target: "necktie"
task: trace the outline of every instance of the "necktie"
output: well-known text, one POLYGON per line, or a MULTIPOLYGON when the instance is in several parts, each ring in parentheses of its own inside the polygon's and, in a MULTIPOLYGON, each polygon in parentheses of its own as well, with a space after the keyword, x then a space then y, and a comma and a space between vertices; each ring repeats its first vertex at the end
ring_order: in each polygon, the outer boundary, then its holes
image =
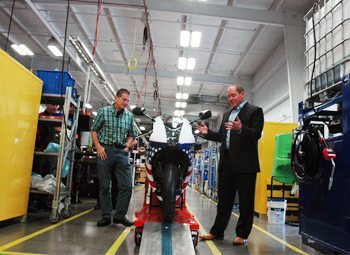
MULTIPOLYGON (((238 107, 232 109, 228 119, 228 121, 234 121, 236 118, 240 110, 240 109, 239 105, 238 107)), ((230 131, 232 130, 227 130, 226 135, 226 150, 228 150, 230 146, 230 131)))

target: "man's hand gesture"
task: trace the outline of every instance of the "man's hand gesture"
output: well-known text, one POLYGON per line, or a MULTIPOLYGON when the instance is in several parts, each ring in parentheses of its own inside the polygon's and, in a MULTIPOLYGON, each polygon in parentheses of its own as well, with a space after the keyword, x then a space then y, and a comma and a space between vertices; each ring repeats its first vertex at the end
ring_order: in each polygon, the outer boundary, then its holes
POLYGON ((201 122, 197 125, 197 130, 198 130, 200 134, 204 135, 208 134, 208 128, 204 122, 203 121, 201 122))

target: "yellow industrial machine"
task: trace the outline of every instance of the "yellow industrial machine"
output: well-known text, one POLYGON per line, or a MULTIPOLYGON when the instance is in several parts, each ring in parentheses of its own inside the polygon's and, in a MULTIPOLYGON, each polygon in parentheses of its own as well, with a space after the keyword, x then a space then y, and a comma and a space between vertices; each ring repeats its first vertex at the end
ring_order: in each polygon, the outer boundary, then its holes
POLYGON ((275 136, 278 134, 291 132, 297 125, 297 123, 285 123, 269 122, 265 122, 264 125, 263 133, 258 145, 259 155, 260 168, 261 172, 257 176, 255 196, 255 212, 259 214, 267 214, 267 199, 270 194, 268 193, 267 188, 268 184, 270 184, 271 180, 273 166, 275 151, 275 136))
POLYGON ((5 52, 0 49, 0 137, 1 144, 0 151, 0 216, 0 221, 25 215, 27 213, 27 209, 30 185, 36 134, 41 93, 42 89, 42 81, 5 52))

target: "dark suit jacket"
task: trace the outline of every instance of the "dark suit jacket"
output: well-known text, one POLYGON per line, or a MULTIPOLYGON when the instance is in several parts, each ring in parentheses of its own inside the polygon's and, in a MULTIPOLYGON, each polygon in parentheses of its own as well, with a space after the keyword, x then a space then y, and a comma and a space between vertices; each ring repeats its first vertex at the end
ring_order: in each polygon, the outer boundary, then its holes
POLYGON ((230 135, 230 146, 229 150, 226 150, 226 134, 227 132, 224 125, 228 120, 231 111, 226 112, 223 116, 222 122, 219 131, 215 132, 208 130, 208 134, 204 138, 214 141, 221 142, 219 169, 220 174, 223 170, 238 173, 252 173, 260 171, 258 156, 258 140, 260 139, 263 128, 264 121, 262 108, 246 103, 239 113, 238 116, 242 123, 242 127, 241 132, 231 130, 230 135), (224 157, 230 161, 228 162, 223 162, 224 157))

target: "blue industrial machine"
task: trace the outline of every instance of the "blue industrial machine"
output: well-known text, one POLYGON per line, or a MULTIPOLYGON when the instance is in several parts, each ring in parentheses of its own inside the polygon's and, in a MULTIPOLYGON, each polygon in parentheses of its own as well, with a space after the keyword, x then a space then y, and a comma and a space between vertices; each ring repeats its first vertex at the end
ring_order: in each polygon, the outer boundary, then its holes
POLYGON ((350 75, 348 74, 337 80, 333 80, 332 85, 323 91, 315 92, 310 98, 299 105, 299 126, 294 132, 292 151, 292 165, 294 173, 300 184, 299 213, 300 232, 304 244, 311 240, 324 247, 340 253, 350 253, 350 136, 350 75))

